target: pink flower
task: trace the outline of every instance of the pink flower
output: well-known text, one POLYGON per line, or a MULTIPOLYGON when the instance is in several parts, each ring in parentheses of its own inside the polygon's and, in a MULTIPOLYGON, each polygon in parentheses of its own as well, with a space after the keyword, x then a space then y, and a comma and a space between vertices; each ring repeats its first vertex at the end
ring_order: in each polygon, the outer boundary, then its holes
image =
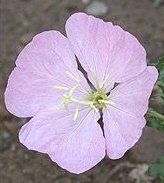
POLYGON ((158 74, 155 67, 146 66, 146 54, 145 50, 133 35, 125 31, 120 26, 115 26, 111 23, 106 23, 100 19, 81 13, 75 13, 66 21, 66 28, 67 38, 57 31, 46 31, 35 36, 31 42, 25 47, 16 60, 16 66, 10 75, 5 95, 5 100, 7 108, 10 112, 19 117, 34 117, 21 128, 19 135, 20 142, 25 145, 28 149, 37 151, 48 154, 53 161, 63 168, 74 173, 81 173, 93 167, 104 158, 106 151, 108 156, 112 159, 117 159, 123 156, 125 152, 133 146, 138 140, 142 134, 142 130, 146 123, 144 116, 148 108, 148 102, 153 86, 157 79, 158 74), (76 56, 87 74, 88 81, 84 76, 77 68, 76 56), (98 122, 100 115, 103 119, 103 131, 98 122))

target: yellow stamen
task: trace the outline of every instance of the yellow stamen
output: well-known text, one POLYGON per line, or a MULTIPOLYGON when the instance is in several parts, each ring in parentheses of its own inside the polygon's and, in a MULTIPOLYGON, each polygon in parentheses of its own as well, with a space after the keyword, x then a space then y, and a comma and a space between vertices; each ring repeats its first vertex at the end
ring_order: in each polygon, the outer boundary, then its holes
POLYGON ((68 87, 62 86, 55 85, 54 88, 56 89, 68 91, 70 89, 66 88, 68 87))
POLYGON ((70 96, 72 96, 73 93, 79 85, 76 85, 72 88, 71 88, 68 94, 70 96))
POLYGON ((106 104, 114 105, 115 103, 111 101, 105 100, 97 100, 100 102, 106 104))
POLYGON ((76 98, 71 98, 71 101, 78 103, 76 104, 89 105, 89 106, 93 105, 93 102, 89 101, 85 101, 74 99, 76 98))
POLYGON ((90 69, 93 76, 93 78, 96 82, 96 83, 98 87, 98 80, 96 72, 92 67, 91 69, 90 69))
POLYGON ((79 112, 78 107, 78 105, 75 110, 74 117, 73 116, 73 121, 76 121, 78 116, 78 110, 79 112))
POLYGON ((99 88, 102 89, 104 85, 107 81, 109 77, 109 75, 106 75, 106 76, 100 85, 99 88))
POLYGON ((68 71, 66 71, 66 74, 71 78, 77 82, 78 82, 79 84, 80 80, 68 71))
POLYGON ((92 108, 97 112, 100 111, 92 104, 89 106, 92 108))

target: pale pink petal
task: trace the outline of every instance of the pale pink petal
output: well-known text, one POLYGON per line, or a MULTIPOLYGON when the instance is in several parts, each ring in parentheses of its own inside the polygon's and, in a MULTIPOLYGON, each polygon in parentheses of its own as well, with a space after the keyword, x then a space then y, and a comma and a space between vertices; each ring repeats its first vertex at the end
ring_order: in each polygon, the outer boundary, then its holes
POLYGON ((23 70, 18 67, 16 67, 12 72, 8 81, 8 86, 5 93, 5 102, 8 110, 17 116, 21 117, 25 117, 32 116, 38 112, 39 110, 47 108, 54 106, 57 106, 62 100, 61 96, 62 98, 63 91, 54 89, 55 81, 49 79, 49 80, 36 74, 30 72, 26 70, 23 70))
POLYGON ((132 147, 138 140, 140 137, 142 133, 142 128, 145 126, 146 122, 144 118, 145 117, 137 117, 118 109, 109 107, 104 113, 103 117, 104 125, 104 129, 106 145, 107 152, 108 156, 112 159, 118 159, 122 157, 126 151, 132 147))
POLYGON ((133 79, 119 85, 111 91, 109 98, 114 102, 114 106, 109 106, 104 112, 103 118, 104 122, 104 127, 107 150, 108 156, 113 159, 117 159, 123 156, 125 152, 133 146, 138 140, 142 134, 142 130, 146 123, 144 116, 148 108, 148 101, 154 85, 157 79, 158 75, 157 69, 154 67, 148 67, 144 72, 137 77, 133 79))
POLYGON ((158 72, 156 68, 151 66, 148 66, 143 73, 136 77, 128 81, 118 85, 118 86, 111 91, 109 97, 115 104, 114 106, 131 114, 138 116, 142 116, 147 112, 148 108, 149 98, 151 94, 153 87, 158 77, 158 72))
POLYGON ((96 85, 95 77, 97 77, 99 85, 105 77, 105 75, 109 74, 109 78, 106 84, 106 86, 113 84, 115 82, 123 82, 141 73, 145 69, 146 65, 146 54, 145 50, 135 37, 131 34, 125 31, 119 26, 114 26, 113 24, 94 17, 93 16, 89 16, 83 13, 75 13, 67 20, 66 27, 67 36, 71 43, 75 53, 77 56, 80 62, 87 72, 89 77, 92 82, 96 85))
POLYGON ((75 76, 80 79, 81 85, 78 89, 78 94, 81 95, 88 86, 86 82, 81 73, 77 70, 77 66, 74 54, 71 50, 68 40, 63 35, 56 31, 47 31, 37 35, 33 39, 23 50, 18 57, 16 61, 17 66, 11 74, 10 76, 5 94, 5 100, 6 106, 9 111, 17 116, 22 117, 29 117, 34 115, 41 110, 49 107, 57 105, 61 102, 61 97, 64 91, 60 91, 54 88, 55 85, 69 87, 67 88, 77 85, 77 82, 69 77, 66 73, 68 71, 75 76), (57 102, 60 97, 59 103, 57 102))
POLYGON ((102 160, 105 154, 105 142, 102 131, 97 121, 99 117, 99 114, 94 112, 87 109, 80 109, 77 121, 73 121, 73 111, 68 112, 59 110, 60 111, 56 111, 52 109, 43 112, 34 117, 31 121, 24 125, 21 130, 19 136, 20 142, 30 149, 49 154, 49 155, 53 161, 63 168, 71 172, 76 173, 81 173, 95 166, 98 162, 102 160))
POLYGON ((75 57, 70 47, 70 43, 69 43, 67 38, 59 32, 55 31, 51 30, 53 31, 46 31, 36 35, 33 39, 22 51, 19 55, 16 61, 16 66, 17 66, 23 69, 31 70, 31 72, 37 73, 40 75, 50 76, 58 74, 60 74, 62 70, 66 70, 66 69, 74 73, 75 75, 77 72, 77 66, 76 62, 75 57), (46 73, 44 72, 47 71, 46 73))

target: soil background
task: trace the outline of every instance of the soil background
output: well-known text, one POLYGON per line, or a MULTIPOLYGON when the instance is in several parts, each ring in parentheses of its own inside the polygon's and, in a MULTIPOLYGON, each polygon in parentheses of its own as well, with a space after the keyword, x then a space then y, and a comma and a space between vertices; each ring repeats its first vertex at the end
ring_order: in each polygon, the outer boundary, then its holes
MULTIPOLYGON (((140 140, 122 159, 115 161, 110 160, 106 158, 95 167, 87 172, 79 175, 75 175, 67 172, 59 167, 49 159, 46 155, 31 151, 29 151, 19 143, 17 135, 20 128, 28 119, 23 119, 17 118, 8 113, 4 104, 4 93, 8 77, 14 66, 16 57, 23 48, 32 38, 32 37, 40 32, 53 29, 58 30, 65 34, 64 26, 67 19, 73 12, 83 12, 88 11, 88 7, 92 7, 93 0, 19 0, 0 0, 0 182, 3 183, 130 183, 161 182, 158 180, 152 179, 146 175, 146 171, 149 164, 154 161, 160 154, 164 153, 164 136, 160 133, 146 127, 140 140)), ((147 56, 148 62, 156 62, 157 59, 164 54, 164 8, 163 4, 156 1, 146 0, 102 0, 101 3, 106 6, 106 11, 97 16, 107 21, 111 21, 115 24, 119 25, 130 32, 138 38, 147 51, 147 56)), ((102 11, 99 6, 96 11, 102 11)))

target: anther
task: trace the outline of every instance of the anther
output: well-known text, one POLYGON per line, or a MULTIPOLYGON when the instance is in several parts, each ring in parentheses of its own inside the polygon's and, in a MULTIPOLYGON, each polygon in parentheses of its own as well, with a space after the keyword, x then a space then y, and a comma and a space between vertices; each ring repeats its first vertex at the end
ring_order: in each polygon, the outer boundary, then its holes
POLYGON ((78 110, 79 112, 78 105, 75 110, 74 117, 73 116, 73 121, 76 121, 78 116, 78 110))
POLYGON ((107 100, 98 100, 98 102, 106 104, 114 105, 115 103, 111 101, 107 100))
POLYGON ((99 112, 99 110, 92 104, 89 106, 92 108, 97 112, 99 112))
POLYGON ((104 85, 107 81, 109 77, 109 75, 106 75, 106 76, 100 85, 99 88, 102 89, 104 85))
POLYGON ((69 89, 67 87, 63 86, 55 85, 54 88, 56 89, 68 91, 69 89))
POLYGON ((79 84, 80 80, 68 71, 66 71, 66 74, 71 78, 77 82, 78 82, 79 84))
POLYGON ((71 97, 73 93, 79 85, 75 85, 74 87, 70 89, 69 94, 71 97))

